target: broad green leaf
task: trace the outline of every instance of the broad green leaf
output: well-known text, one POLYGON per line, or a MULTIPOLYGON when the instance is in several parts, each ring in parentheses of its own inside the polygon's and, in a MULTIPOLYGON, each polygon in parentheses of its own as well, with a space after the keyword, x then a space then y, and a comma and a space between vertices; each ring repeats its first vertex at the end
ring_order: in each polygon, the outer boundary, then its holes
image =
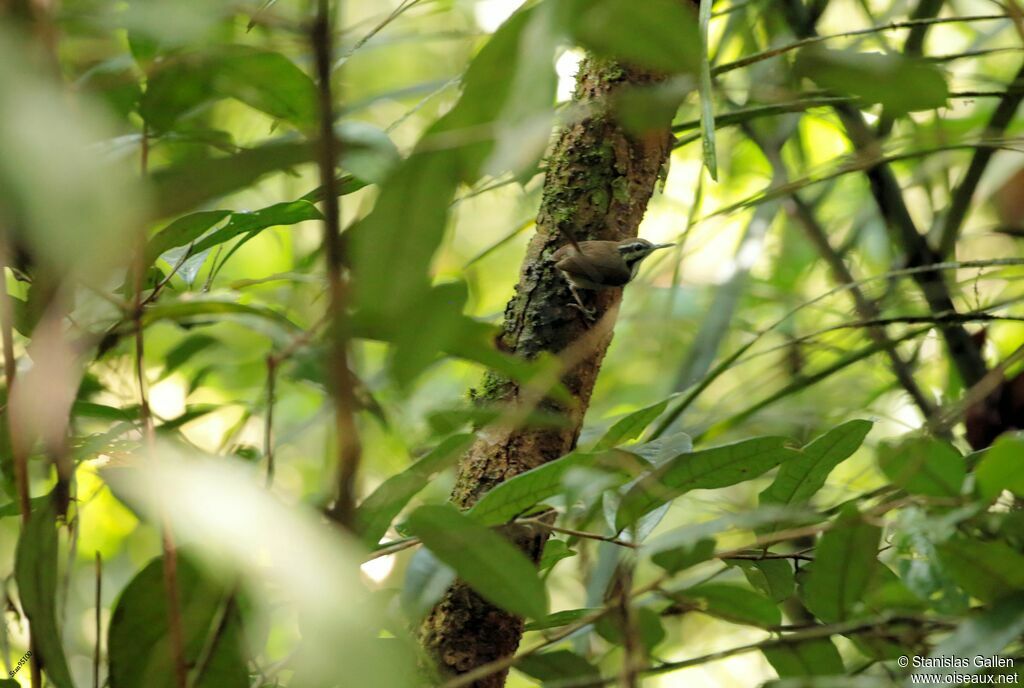
POLYGON ((780 678, 836 675, 843 674, 845 670, 841 656, 830 638, 819 638, 793 643, 782 643, 766 647, 762 651, 766 658, 775 670, 780 678))
MULTIPOLYGON (((660 616, 656 610, 646 606, 633 606, 631 610, 631 619, 635 636, 649 655, 665 638, 666 634, 660 616)), ((596 622, 595 629, 598 634, 614 646, 622 646, 625 642, 620 615, 617 619, 615 614, 606 614, 596 622)))
POLYGON ((815 560, 800 595, 808 609, 824 622, 833 623, 851 618, 856 610, 857 605, 869 589, 879 566, 877 559, 881 529, 864 521, 856 509, 848 508, 841 513, 834 527, 822 535, 815 549, 815 560))
POLYGON ((154 171, 151 177, 154 194, 153 212, 158 217, 174 216, 193 209, 209 201, 219 198, 248 186, 267 174, 310 162, 314 159, 315 149, 310 143, 287 140, 279 140, 223 157, 187 161, 154 171))
MULTIPOLYGON (((20 506, 17 501, 13 501, 0 506, 0 518, 15 516, 20 516, 20 506)), ((45 508, 48 503, 53 499, 48 495, 38 497, 30 499, 30 507, 33 512, 45 508)))
POLYGON ((760 594, 746 588, 726 583, 706 583, 679 591, 679 595, 697 602, 699 610, 716 617, 737 623, 766 627, 778 626, 781 622, 781 613, 776 603, 760 594))
POLYGON ((454 570, 440 561, 430 550, 422 548, 415 552, 405 572, 400 598, 401 607, 408 617, 417 622, 428 613, 457 578, 454 570))
POLYGON ((780 603, 791 597, 795 589, 795 579, 793 567, 788 560, 767 558, 759 560, 730 560, 726 562, 741 569, 750 584, 757 590, 768 596, 774 603, 780 603))
POLYGON ((691 490, 726 487, 755 478, 787 460, 792 460, 800 454, 788 446, 790 440, 783 437, 762 437, 700 451, 683 454, 663 464, 637 483, 624 497, 619 507, 615 525, 620 529, 627 527, 645 514, 691 490))
POLYGON ((700 0, 699 7, 699 29, 701 50, 698 87, 700 102, 702 146, 703 160, 705 166, 713 180, 717 181, 717 158, 715 136, 714 93, 711 76, 708 36, 708 26, 711 16, 712 0, 700 0))
POLYGON ((682 544, 676 547, 656 550, 651 554, 651 562, 672 574, 708 560, 715 554, 716 540, 712 538, 702 538, 690 544, 682 544))
POLYGON ((670 0, 657 0, 638 3, 628 0, 585 1, 570 4, 569 32, 583 46, 600 55, 617 59, 623 62, 668 73, 695 72, 699 69, 700 51, 700 39, 696 14, 681 3, 670 0))
POLYGON ((575 452, 516 476, 498 485, 486 493, 466 514, 471 518, 482 525, 496 525, 504 523, 531 507, 559 493, 561 489, 563 476, 572 468, 590 466, 600 455, 575 452))
POLYGON ((955 497, 960 495, 966 472, 966 466, 963 458, 957 450, 948 443, 939 439, 923 437, 913 437, 894 445, 884 445, 880 448, 879 463, 883 471, 895 485, 917 494, 936 497, 955 497))
MULTIPOLYGON (((175 683, 162 558, 157 558, 144 567, 125 587, 115 605, 108 633, 108 646, 111 688, 173 688, 175 683)), ((180 618, 185 660, 190 666, 195 664, 214 627, 218 610, 228 594, 224 587, 211 581, 184 556, 179 553, 177 565, 180 618)), ((218 643, 197 688, 246 688, 248 684, 248 668, 237 605, 232 605, 233 612, 226 631, 218 643)))
POLYGON ((945 564, 947 570, 964 590, 973 596, 990 603, 1002 597, 1024 589, 1024 555, 1000 541, 984 541, 963 537, 957 537, 937 546, 941 561, 945 564))
POLYGON ((760 503, 797 504, 806 502, 823 486, 829 474, 838 464, 851 456, 861 444, 873 425, 870 421, 854 420, 838 426, 805 446, 799 456, 782 464, 774 482, 760 494, 760 503))
POLYGON ((190 214, 177 219, 149 239, 146 249, 146 264, 150 264, 167 251, 178 246, 184 246, 198 239, 212 227, 231 214, 229 210, 215 210, 213 211, 202 211, 190 214))
POLYGON ((356 519, 363 543, 374 546, 386 532, 393 520, 401 511, 412 497, 427 485, 435 475, 455 462, 473 442, 474 436, 470 434, 461 434, 447 438, 431 451, 402 472, 389 478, 360 503, 356 513, 356 519))
MULTIPOLYGON (((932 651, 929 657, 937 660, 935 668, 921 668, 915 674, 937 674, 961 676, 971 673, 978 673, 982 668, 971 663, 969 667, 951 669, 942 666, 943 662, 940 658, 960 658, 991 657, 1000 653, 1010 644, 1024 635, 1024 593, 1018 592, 1010 596, 1002 598, 990 608, 965 619, 956 630, 932 651)), ((952 681, 959 684, 963 681, 952 681)))
POLYGON ((553 650, 546 652, 528 655, 517 661, 514 666, 518 670, 542 682, 566 680, 578 681, 582 679, 600 677, 600 671, 583 657, 568 650, 553 650))
POLYGON ((988 449, 975 470, 977 489, 982 498, 990 502, 998 497, 1003 490, 1009 490, 1019 497, 1024 497, 1024 435, 1003 435, 988 449))
POLYGON ((57 512, 53 495, 33 511, 18 540, 15 557, 14 573, 22 609, 30 622, 40 665, 51 681, 59 688, 73 688, 74 684, 68 666, 57 622, 57 581, 58 553, 57 512))
POLYGON ((609 449, 637 438, 646 428, 652 422, 664 411, 672 397, 670 397, 657 403, 635 411, 616 421, 595 446, 595 450, 609 449))
POLYGON ((289 121, 301 129, 311 130, 317 123, 316 89, 311 79, 290 60, 281 54, 249 46, 236 45, 208 48, 202 51, 180 53, 166 59, 151 73, 140 106, 140 113, 155 130, 162 131, 172 128, 178 119, 201 105, 218 98, 234 98, 275 118, 289 121))
POLYGON ((866 104, 880 103, 894 116, 914 111, 932 109, 945 106, 948 93, 945 77, 937 67, 929 63, 895 54, 863 53, 850 50, 835 50, 814 46, 800 51, 796 59, 795 70, 798 74, 808 77, 821 86, 841 93, 859 97, 866 104))
POLYGON ((298 326, 283 315, 265 306, 251 305, 211 297, 174 301, 159 302, 146 309, 143 316, 143 324, 147 325, 162 320, 184 323, 193 323, 210 322, 224 316, 237 316, 243 318, 252 318, 272 324, 277 332, 294 333, 299 331, 298 326))
POLYGON ((270 227, 296 224, 305 221, 322 219, 322 215, 313 204, 305 200, 279 203, 253 212, 235 212, 228 223, 196 243, 192 250, 197 253, 210 249, 239 235, 255 233, 270 227))
POLYGON ((427 505, 414 510, 406 523, 408 531, 415 536, 443 562, 453 568, 463 580, 489 601, 521 616, 538 619, 547 615, 547 592, 533 564, 513 545, 499 534, 467 517, 448 505, 427 505))

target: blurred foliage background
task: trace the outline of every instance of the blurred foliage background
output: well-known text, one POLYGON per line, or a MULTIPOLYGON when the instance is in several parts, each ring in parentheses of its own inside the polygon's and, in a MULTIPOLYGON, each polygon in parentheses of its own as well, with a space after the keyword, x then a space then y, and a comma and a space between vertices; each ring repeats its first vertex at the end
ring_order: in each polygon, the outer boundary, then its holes
MULTIPOLYGON (((335 447, 328 379, 320 179, 311 146, 320 120, 307 2, 9 1, 0 17, 0 205, 8 363, 5 379, 0 554, 7 598, 0 650, 10 672, 29 648, 27 606, 52 685, 90 685, 97 643, 101 686, 175 686, 159 558, 168 529, 186 553, 177 567, 191 685, 407 685, 415 652, 406 630, 451 581, 451 569, 405 549, 361 564, 367 552, 321 523, 316 514, 332 499, 335 447), (54 531, 49 494, 64 476, 71 482, 67 524, 54 531), (26 459, 34 519, 19 525, 18 454, 26 459), (96 606, 96 553, 102 557, 102 594, 96 606), (272 492, 259 487, 273 452, 272 492), (139 452, 164 457, 138 470, 139 452), (229 638, 234 655, 210 640, 229 638)), ((687 433, 698 450, 766 434, 805 443, 853 418, 875 422, 862 447, 837 466, 813 501, 826 519, 896 481, 911 497, 876 518, 886 529, 886 567, 921 618, 960 619, 983 595, 970 587, 971 569, 928 565, 936 543, 960 534, 1002 543, 997 568, 1005 573, 1021 556, 1019 527, 984 521, 999 492, 966 483, 939 495, 884 470, 886 456, 909 456, 899 440, 932 422, 900 383, 871 330, 882 326, 931 410, 948 410, 957 460, 971 449, 963 438, 964 380, 935 323, 950 322, 988 333, 981 352, 992 367, 1024 343, 1020 304, 1024 179, 1019 101, 1024 16, 1016 1, 825 0, 806 3, 722 0, 710 8, 707 89, 694 72, 679 70, 671 166, 641 225, 641 236, 678 245, 651 258, 628 290, 579 443, 589 449, 623 417, 637 424, 623 442, 687 433), (905 269, 919 267, 874 203, 866 168, 887 159, 912 222, 933 247, 957 313, 934 312, 905 269), (852 103, 878 138, 875 148, 852 143, 833 105, 852 103), (835 263, 845 265, 872 310, 855 307, 849 288, 836 290, 835 263), (814 17, 821 40, 806 40, 790 15, 793 6, 814 17), (958 208, 955 194, 977 164, 967 207, 958 208), (717 126, 701 125, 701 103, 710 104, 717 126), (1010 112, 998 128, 989 127, 999 107, 1010 112)), ((444 502, 452 484, 452 436, 487 424, 468 396, 488 364, 520 372, 488 343, 515 285, 543 186, 541 151, 567 107, 585 46, 627 56, 657 54, 673 27, 608 25, 506 56, 518 71, 511 102, 536 86, 541 102, 504 108, 493 136, 512 148, 475 174, 409 164, 416 143, 458 100, 467 66, 522 3, 512 0, 348 0, 333 23, 332 86, 343 228, 389 226, 389 239, 355 240, 356 316, 350 348, 363 459, 359 492, 363 497, 444 441, 449 449, 429 471, 409 474, 397 509, 444 502), (418 241, 440 211, 436 243, 418 241), (359 283, 406 291, 359 293, 359 283)), ((757 611, 715 613, 716 597, 708 591, 701 608, 654 607, 645 654, 654 666, 760 641, 773 623, 757 611)), ((613 545, 562 533, 565 560, 543 573, 552 610, 600 608, 613 545)), ((644 685, 753 686, 776 677, 782 662, 754 651, 644 679, 644 685)), ((655 534, 753 510, 766 478, 675 498, 655 534)), ((615 535, 600 514, 597 473, 569 473, 552 499, 572 529, 615 535)), ((554 663, 582 677, 576 658, 616 678, 624 647, 612 628, 560 644, 576 654, 554 663)), ((888 681, 894 656, 837 639, 847 670, 888 681)), ((927 654, 933 627, 917 624, 896 643, 910 654, 927 654)), ((561 685, 539 665, 511 673, 509 686, 561 685)), ((368 545, 408 537, 396 510, 368 545)), ((754 525, 719 532, 720 549, 749 543, 754 525)), ((723 579, 751 595, 763 593, 734 565, 723 579)), ((1019 469, 1008 463, 997 488, 1020 489, 1019 469)), ((722 572, 669 566, 690 583, 722 572)), ((659 569, 641 557, 636 581, 659 569)), ((478 74, 485 87, 511 71, 478 74)), ((1019 567, 1004 591, 1024 588, 1019 567)), ((474 98, 505 98, 482 87, 474 98)), ((12 680, 29 686, 28 666, 12 680)))

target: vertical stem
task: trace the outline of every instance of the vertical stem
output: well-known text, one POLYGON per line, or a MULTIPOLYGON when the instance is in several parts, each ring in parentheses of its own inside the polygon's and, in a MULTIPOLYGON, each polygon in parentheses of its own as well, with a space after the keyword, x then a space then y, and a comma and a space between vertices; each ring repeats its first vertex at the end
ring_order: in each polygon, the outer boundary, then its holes
MULTIPOLYGON (((146 454, 151 458, 155 455, 156 443, 155 430, 148 400, 148 385, 145 372, 145 356, 143 316, 145 304, 142 297, 146 267, 146 235, 140 231, 134 268, 134 300, 132 313, 135 339, 135 372, 139 389, 140 415, 142 421, 146 454)), ((167 613, 175 684, 176 688, 187 688, 187 666, 185 662, 179 591, 177 580, 177 555, 168 519, 164 514, 162 526, 162 545, 163 579, 167 604, 167 613)), ((140 171, 143 176, 148 175, 149 144, 148 125, 143 124, 140 154, 140 171)))
POLYGON ((277 369, 278 364, 274 354, 269 354, 266 360, 267 373, 266 412, 264 422, 263 451, 266 462, 266 487, 270 488, 273 483, 275 467, 273 436, 273 417, 275 401, 277 369))
POLYGON ((340 234, 340 205, 336 176, 336 166, 339 155, 339 145, 334 133, 334 107, 331 83, 332 45, 332 24, 329 0, 317 0, 317 11, 311 31, 311 40, 315 61, 320 122, 318 163, 321 185, 324 190, 323 207, 324 250, 326 261, 329 298, 329 386, 334 406, 334 424, 337 447, 337 479, 335 501, 329 516, 344 527, 352 527, 355 508, 356 486, 361 455, 361 448, 355 416, 355 405, 348 353, 349 334, 345 320, 345 309, 347 285, 343 272, 344 258, 340 234))
POLYGON ((96 638, 93 656, 93 688, 100 688, 99 678, 100 670, 101 648, 101 623, 102 601, 102 557, 98 549, 95 553, 95 632, 96 638))

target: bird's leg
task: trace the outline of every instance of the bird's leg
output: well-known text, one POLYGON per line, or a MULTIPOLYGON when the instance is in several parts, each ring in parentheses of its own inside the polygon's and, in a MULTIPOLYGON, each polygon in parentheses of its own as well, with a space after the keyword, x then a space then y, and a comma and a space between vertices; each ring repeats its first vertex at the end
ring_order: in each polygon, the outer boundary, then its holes
POLYGON ((586 307, 583 303, 576 287, 569 281, 569 289, 576 303, 569 306, 579 309, 584 317, 589 323, 593 323, 595 318, 595 310, 586 307))

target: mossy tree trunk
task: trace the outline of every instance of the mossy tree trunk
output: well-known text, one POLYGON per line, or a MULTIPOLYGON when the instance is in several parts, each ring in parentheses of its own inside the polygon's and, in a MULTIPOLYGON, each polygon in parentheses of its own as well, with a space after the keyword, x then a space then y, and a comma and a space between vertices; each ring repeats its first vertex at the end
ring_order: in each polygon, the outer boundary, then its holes
MULTIPOLYGON (((549 256, 567 241, 567 233, 579 239, 619 240, 636 236, 640 222, 672 148, 669 121, 639 137, 628 133, 611 117, 609 104, 618 89, 657 83, 660 77, 648 71, 626 67, 607 60, 587 58, 577 77, 575 100, 589 108, 589 115, 561 130, 549 159, 536 233, 528 248, 514 296, 506 307, 501 347, 518 355, 531 358, 543 352, 562 353, 572 346, 577 362, 562 378, 574 401, 566 406, 544 398, 539 408, 562 415, 566 423, 560 428, 499 429, 482 433, 462 461, 451 500, 462 509, 472 506, 483 494, 501 482, 570 452, 575 446, 601 364, 611 338, 614 315, 622 293, 618 288, 593 295, 598 325, 590 329, 574 307, 565 281, 553 267, 549 256)), ((462 582, 456 582, 426 619, 421 630, 421 641, 443 672, 461 674, 516 652, 522 633, 523 620, 487 602, 462 582)), ((517 384, 490 374, 475 398, 489 404, 531 403, 517 384)), ((537 562, 547 538, 547 532, 510 526, 505 533, 537 562)), ((506 670, 474 682, 481 688, 494 688, 504 685, 506 670)))

